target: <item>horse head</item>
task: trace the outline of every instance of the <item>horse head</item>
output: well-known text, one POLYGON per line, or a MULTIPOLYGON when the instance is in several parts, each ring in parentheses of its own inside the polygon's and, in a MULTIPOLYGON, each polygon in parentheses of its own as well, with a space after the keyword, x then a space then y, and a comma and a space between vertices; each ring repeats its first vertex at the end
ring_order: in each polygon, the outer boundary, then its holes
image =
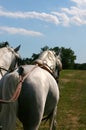
POLYGON ((14 48, 7 48, 12 52, 13 56, 13 59, 11 59, 10 69, 9 67, 10 71, 11 70, 15 68, 15 66, 18 66, 19 62, 21 59, 21 57, 19 53, 18 52, 20 48, 20 45, 18 46, 17 47, 13 49, 14 48))
POLYGON ((62 64, 60 55, 59 55, 57 56, 56 57, 56 66, 53 76, 54 74, 54 76, 58 83, 59 75, 59 74, 62 69, 62 64))
POLYGON ((17 65, 20 58, 20 56, 18 52, 20 48, 20 45, 17 47, 15 49, 6 44, 7 45, 2 45, 4 46, 0 47, 0 79, 6 72, 6 71, 10 70, 10 71, 14 69, 16 65, 16 63, 17 65))
POLYGON ((61 57, 60 56, 60 52, 58 56, 57 56, 55 52, 51 50, 47 50, 43 52, 39 55, 38 59, 35 60, 35 64, 36 63, 43 68, 47 70, 56 78, 59 76, 59 72, 62 68, 61 57))

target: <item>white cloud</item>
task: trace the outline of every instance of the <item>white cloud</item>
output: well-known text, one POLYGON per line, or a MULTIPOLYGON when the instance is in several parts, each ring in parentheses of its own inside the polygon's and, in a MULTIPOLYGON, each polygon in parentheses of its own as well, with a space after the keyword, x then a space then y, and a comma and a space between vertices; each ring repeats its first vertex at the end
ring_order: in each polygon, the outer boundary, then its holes
POLYGON ((71 18, 72 23, 76 24, 77 25, 81 25, 86 23, 79 18, 80 17, 75 16, 71 18))
POLYGON ((5 33, 12 34, 17 34, 24 35, 37 36, 43 36, 43 34, 39 32, 28 30, 27 30, 23 28, 18 28, 5 26, 0 26, 0 33, 7 32, 5 33))
POLYGON ((86 23, 86 0, 69 0, 73 3, 73 5, 68 8, 61 8, 60 11, 56 11, 58 12, 54 11, 49 13, 41 12, 42 13, 34 11, 30 12, 23 12, 19 11, 15 12, 8 11, 4 9, 1 6, 0 9, 0 16, 11 18, 26 19, 36 19, 50 23, 52 23, 56 25, 60 25, 59 24, 64 26, 68 26, 72 24, 79 25, 85 25, 86 23), (74 6, 74 2, 75 4, 74 6))
POLYGON ((66 8, 62 8, 62 11, 67 14, 69 14, 73 16, 77 15, 78 16, 85 16, 86 12, 86 9, 82 9, 75 7, 71 7, 70 9, 66 8))
POLYGON ((74 4, 75 2, 75 6, 71 6, 70 8, 61 8, 60 12, 55 12, 53 13, 59 17, 58 19, 60 20, 60 24, 61 22, 62 24, 67 26, 68 25, 72 24, 79 25, 86 25, 86 0, 71 0, 74 4))
POLYGON ((36 11, 28 12, 22 12, 20 11, 16 12, 12 12, 3 10, 3 8, 0 8, 0 16, 8 17, 12 18, 16 18, 27 19, 25 18, 30 19, 38 19, 44 21, 53 23, 57 25, 59 24, 59 21, 57 17, 51 14, 44 13, 34 12, 36 11))
POLYGON ((66 8, 63 8, 61 9, 62 11, 63 12, 69 17, 71 25, 73 23, 74 24, 81 25, 85 25, 86 23, 86 9, 82 9, 78 7, 73 6, 73 7, 68 8, 70 9, 66 8))
POLYGON ((70 20, 68 16, 64 13, 54 12, 51 13, 55 15, 58 17, 59 21, 59 23, 65 26, 68 26, 70 20))
POLYGON ((76 3, 78 7, 82 8, 80 7, 86 7, 86 0, 71 0, 71 1, 76 3))

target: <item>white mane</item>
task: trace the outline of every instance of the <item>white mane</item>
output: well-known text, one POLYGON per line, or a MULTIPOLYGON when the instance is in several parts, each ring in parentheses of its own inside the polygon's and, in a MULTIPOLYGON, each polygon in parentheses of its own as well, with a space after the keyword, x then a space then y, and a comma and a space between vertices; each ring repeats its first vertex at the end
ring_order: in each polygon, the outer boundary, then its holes
POLYGON ((39 64, 39 65, 43 65, 46 66, 47 65, 52 71, 52 73, 55 71, 56 65, 60 68, 58 69, 61 70, 62 66, 61 60, 59 54, 57 57, 54 51, 47 50, 47 51, 42 52, 39 56, 37 60, 35 62, 39 64))
POLYGON ((41 65, 43 65, 49 67, 49 69, 53 71, 54 70, 56 66, 56 62, 55 53, 56 52, 48 50, 43 52, 39 55, 39 56, 37 60, 35 62, 41 65))

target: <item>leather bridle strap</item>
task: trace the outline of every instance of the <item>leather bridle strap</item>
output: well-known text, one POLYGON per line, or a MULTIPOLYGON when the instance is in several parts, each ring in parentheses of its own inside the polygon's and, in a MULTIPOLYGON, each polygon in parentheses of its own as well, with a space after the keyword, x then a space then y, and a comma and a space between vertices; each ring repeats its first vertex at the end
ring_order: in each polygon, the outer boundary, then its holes
POLYGON ((0 71, 1 69, 7 71, 8 71, 8 70, 2 67, 0 67, 0 71))
POLYGON ((20 74, 20 78, 19 76, 20 80, 15 91, 13 95, 9 100, 1 99, 0 98, 0 103, 8 103, 15 102, 18 98, 20 94, 22 86, 22 84, 27 77, 30 76, 31 72, 36 68, 39 66, 37 65, 35 65, 25 76, 21 76, 20 74))
POLYGON ((0 99, 0 103, 10 103, 16 101, 19 95, 21 90, 22 82, 19 82, 16 90, 12 97, 8 100, 4 99, 0 99))
POLYGON ((0 67, 0 72, 3 77, 2 69, 3 70, 8 72, 8 70, 3 67, 0 67))

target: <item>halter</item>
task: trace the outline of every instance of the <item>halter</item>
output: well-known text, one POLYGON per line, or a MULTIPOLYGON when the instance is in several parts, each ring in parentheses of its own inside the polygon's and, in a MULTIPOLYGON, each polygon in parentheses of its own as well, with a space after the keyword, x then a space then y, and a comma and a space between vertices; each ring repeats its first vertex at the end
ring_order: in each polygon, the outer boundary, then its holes
POLYGON ((0 67, 0 72, 3 77, 3 75, 2 70, 9 71, 3 67, 0 67))

